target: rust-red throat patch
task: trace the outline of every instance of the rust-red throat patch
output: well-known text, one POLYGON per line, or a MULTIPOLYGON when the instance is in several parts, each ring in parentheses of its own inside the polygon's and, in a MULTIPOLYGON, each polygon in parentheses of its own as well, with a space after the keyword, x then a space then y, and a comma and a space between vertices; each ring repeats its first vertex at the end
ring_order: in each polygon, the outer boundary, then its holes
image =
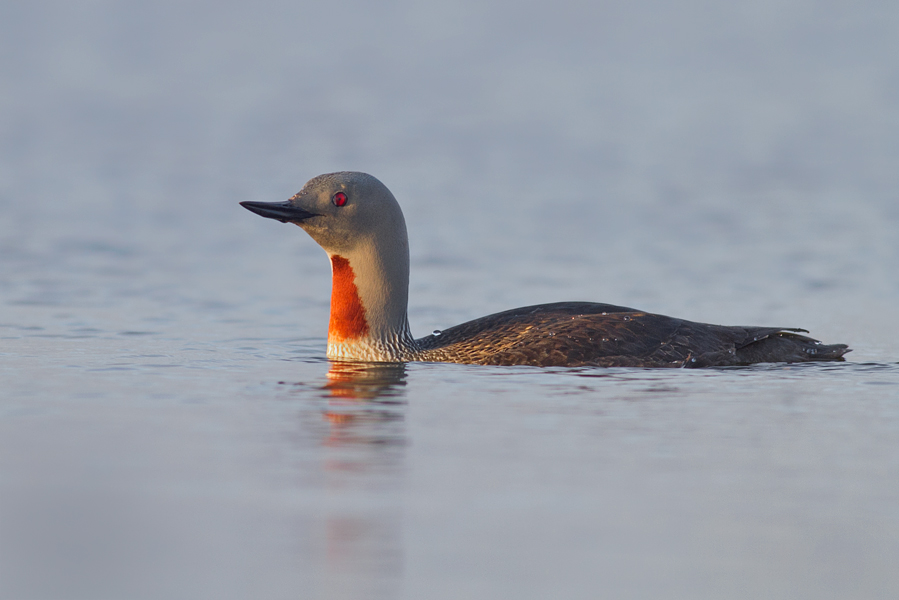
POLYGON ((343 342, 361 337, 368 333, 369 329, 365 316, 365 309, 359 296, 357 287, 355 283, 355 274, 348 260, 335 254, 331 257, 332 269, 332 287, 329 330, 329 342, 343 342))

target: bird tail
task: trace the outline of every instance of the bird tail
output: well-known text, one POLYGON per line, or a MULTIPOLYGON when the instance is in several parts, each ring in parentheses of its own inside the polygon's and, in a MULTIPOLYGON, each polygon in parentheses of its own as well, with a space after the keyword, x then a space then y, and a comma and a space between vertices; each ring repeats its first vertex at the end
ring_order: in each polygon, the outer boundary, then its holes
POLYGON ((758 340, 736 350, 736 356, 738 364, 748 364, 760 362, 797 362, 820 361, 844 361, 843 356, 852 350, 845 344, 836 344, 828 345, 812 338, 788 331, 782 330, 778 332, 758 340))

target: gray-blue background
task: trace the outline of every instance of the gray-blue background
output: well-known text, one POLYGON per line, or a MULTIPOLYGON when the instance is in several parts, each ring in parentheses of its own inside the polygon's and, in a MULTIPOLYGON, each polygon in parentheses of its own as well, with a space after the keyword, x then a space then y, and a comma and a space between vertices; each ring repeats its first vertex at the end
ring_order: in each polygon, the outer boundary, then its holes
POLYGON ((386 597, 562 597, 888 598, 899 592, 899 342, 899 10, 888 2, 542 3, 8 2, 0 14, 0 598, 386 597), (300 230, 247 214, 238 200, 284 200, 318 172, 367 170, 390 186, 406 212, 412 255, 410 320, 417 335, 512 306, 555 300, 598 300, 714 323, 804 326, 825 341, 850 343, 849 365, 705 371, 491 369, 448 365, 408 365, 404 370, 342 371, 324 361, 330 271, 324 255, 300 230))

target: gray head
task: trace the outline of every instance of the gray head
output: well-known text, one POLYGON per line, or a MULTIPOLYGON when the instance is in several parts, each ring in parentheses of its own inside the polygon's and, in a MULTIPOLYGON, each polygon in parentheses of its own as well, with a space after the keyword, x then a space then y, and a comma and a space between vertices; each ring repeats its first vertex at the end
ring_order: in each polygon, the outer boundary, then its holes
POLYGON ((331 255, 351 254, 361 246, 400 245, 404 250, 407 244, 405 224, 400 207, 389 189, 376 178, 366 173, 346 171, 320 175, 309 180, 301 191, 284 203, 241 202, 242 206, 262 216, 296 224, 302 228, 331 255))
POLYGON ((380 181, 368 174, 357 172, 339 172, 314 177, 289 201, 277 203, 241 202, 244 207, 262 216, 296 224, 304 229, 330 256, 332 269, 332 294, 328 344, 328 358, 360 360, 399 360, 405 347, 412 343, 406 312, 408 295, 409 253, 405 222, 399 206, 392 194, 380 181))

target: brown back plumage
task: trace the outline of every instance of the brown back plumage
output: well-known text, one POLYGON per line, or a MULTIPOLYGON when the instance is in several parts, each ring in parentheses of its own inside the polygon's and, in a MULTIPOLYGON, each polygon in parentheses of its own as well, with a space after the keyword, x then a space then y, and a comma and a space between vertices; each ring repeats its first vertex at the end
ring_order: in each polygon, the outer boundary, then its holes
POLYGON ((709 325, 638 311, 634 309, 604 304, 580 302, 563 302, 514 309, 470 321, 415 341, 421 351, 418 359, 497 365, 575 366, 701 367, 750 364, 760 362, 800 362, 814 360, 839 360, 848 350, 845 345, 828 346, 810 338, 796 334, 798 329, 709 325))

